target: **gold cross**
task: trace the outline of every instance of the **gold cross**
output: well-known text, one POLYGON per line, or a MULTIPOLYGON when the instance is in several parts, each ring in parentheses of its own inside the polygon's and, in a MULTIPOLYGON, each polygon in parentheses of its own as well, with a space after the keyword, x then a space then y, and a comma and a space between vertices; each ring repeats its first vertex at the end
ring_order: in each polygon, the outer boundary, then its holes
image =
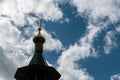
POLYGON ((41 25, 42 19, 39 19, 38 22, 38 26, 41 30, 41 25))
POLYGON ((38 33, 40 36, 41 27, 41 23, 42 19, 39 19, 38 22, 38 33))

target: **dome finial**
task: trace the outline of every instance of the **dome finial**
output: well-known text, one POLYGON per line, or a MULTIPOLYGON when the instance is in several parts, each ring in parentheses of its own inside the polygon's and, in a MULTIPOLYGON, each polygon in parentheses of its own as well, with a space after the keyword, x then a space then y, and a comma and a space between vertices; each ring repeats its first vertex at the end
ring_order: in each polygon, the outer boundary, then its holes
POLYGON ((38 34, 40 34, 41 28, 41 24, 42 20, 41 17, 38 21, 38 34))

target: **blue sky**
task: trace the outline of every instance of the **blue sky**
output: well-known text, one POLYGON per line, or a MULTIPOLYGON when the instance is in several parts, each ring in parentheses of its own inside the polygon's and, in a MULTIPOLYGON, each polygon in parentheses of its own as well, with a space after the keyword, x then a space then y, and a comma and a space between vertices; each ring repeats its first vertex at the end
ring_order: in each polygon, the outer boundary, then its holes
POLYGON ((42 25, 42 29, 41 34, 46 37, 46 42, 44 45, 44 51, 43 53, 49 65, 54 66, 62 75, 60 80, 120 80, 120 46, 120 8, 120 1, 118 0, 62 0, 28 0, 24 1, 24 0, 19 1, 13 0, 2 0, 0 3, 0 30, 0 38, 1 36, 0 43, 0 80, 13 80, 13 77, 17 68, 19 67, 28 65, 34 53, 34 44, 32 41, 33 36, 37 33, 37 28, 36 22, 39 18, 43 18, 42 25))

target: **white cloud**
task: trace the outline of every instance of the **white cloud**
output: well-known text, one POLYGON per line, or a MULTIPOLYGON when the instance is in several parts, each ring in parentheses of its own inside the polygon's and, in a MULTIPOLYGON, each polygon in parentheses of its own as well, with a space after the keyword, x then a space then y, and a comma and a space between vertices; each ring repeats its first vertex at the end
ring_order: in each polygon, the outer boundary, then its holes
POLYGON ((116 75, 112 75, 110 79, 111 80, 120 80, 120 74, 114 74, 116 75))
POLYGON ((10 18, 10 20, 11 20, 17 25, 24 25, 26 23, 25 20, 28 14, 32 13, 36 16, 41 17, 46 20, 53 20, 51 21, 57 20, 63 17, 63 13, 62 12, 58 6, 58 4, 52 0, 39 0, 41 1, 35 0, 19 0, 21 1, 17 0, 18 1, 14 0, 2 0, 4 1, 0 2, 0 11, 1 9, 0 14, 0 16, 6 16, 10 18), (49 9, 49 13, 48 11, 49 9))
POLYGON ((61 4, 64 4, 69 2, 70 1, 72 0, 54 0, 61 4))
POLYGON ((69 18, 65 18, 62 20, 61 18, 60 22, 61 24, 66 23, 70 23, 70 19, 69 18))
MULTIPOLYGON (((94 80, 94 78, 88 74, 88 73, 85 68, 80 68, 79 66, 79 69, 77 63, 74 63, 79 60, 84 59, 91 56, 92 57, 96 57, 97 55, 92 45, 93 42, 95 37, 96 37, 99 32, 100 28, 99 30, 99 27, 96 27, 90 24, 89 24, 86 35, 82 38, 80 39, 79 43, 75 43, 75 44, 70 46, 68 49, 63 52, 58 61, 59 66, 58 69, 62 75, 63 80, 94 80)), ((80 67, 80 64, 79 65, 80 67)))
MULTIPOLYGON (((0 1, 0 28, 0 52, 2 57, 0 59, 1 62, 0 67, 0 71, 3 71, 3 74, 0 73, 0 80, 13 80, 12 75, 13 77, 16 67, 20 66, 25 65, 28 63, 31 58, 31 53, 33 52, 34 46, 33 42, 32 41, 32 35, 27 39, 21 34, 30 34, 35 33, 34 23, 30 23, 35 21, 37 16, 41 17, 46 20, 50 20, 54 21, 62 18, 63 14, 59 7, 58 8, 58 3, 55 2, 55 0, 39 0, 41 1, 35 0, 22 0, 18 1, 14 0, 4 0, 0 1), (23 26, 26 24, 30 24, 32 26, 29 28, 25 26, 23 26), (19 27, 21 27, 25 30, 19 30, 19 27), (14 64, 10 66, 7 65, 10 64, 14 64), (8 69, 7 71, 5 70, 8 69)), ((79 42, 72 45, 66 50, 62 52, 62 54, 59 59, 58 64, 59 64, 58 69, 61 73, 62 74, 62 78, 66 80, 93 80, 95 79, 91 76, 89 74, 85 68, 78 68, 78 65, 74 62, 91 56, 95 56, 97 55, 93 46, 94 38, 99 34, 102 29, 106 28, 107 24, 117 22, 120 18, 120 10, 118 6, 119 6, 120 2, 119 0, 88 0, 70 0, 70 5, 71 4, 77 7, 77 10, 81 16, 86 15, 88 18, 89 23, 86 31, 87 31, 85 35, 79 40, 79 42), (105 19, 108 18, 108 20, 101 22, 101 18, 103 20, 105 19), (93 24, 96 23, 98 24, 93 24)), ((63 46, 60 40, 52 38, 52 37, 47 31, 43 30, 42 32, 45 36, 47 41, 46 42, 44 46, 46 50, 61 50, 63 46)), ((113 45, 112 41, 113 35, 108 32, 106 36, 106 47, 105 52, 108 53, 113 45)), ((69 22, 69 19, 66 18, 66 21, 69 22)), ((69 1, 68 0, 64 2, 69 2, 69 1)), ((119 29, 116 30, 119 31, 119 29)))
POLYGON ((117 46, 115 36, 115 32, 114 31, 111 31, 107 32, 107 33, 105 37, 105 41, 106 45, 105 44, 104 48, 106 54, 110 53, 110 51, 112 48, 117 46))
POLYGON ((0 28, 1 28, 0 31, 0 38, 1 36, 0 41, 0 53, 1 59, 0 57, 1 61, 0 59, 1 62, 0 67, 0 72, 1 70, 0 74, 1 78, 3 78, 5 80, 11 79, 12 80, 13 78, 14 73, 16 68, 18 65, 18 61, 19 63, 23 61, 18 60, 21 58, 24 60, 25 60, 25 57, 23 58, 22 57, 24 56, 16 51, 18 51, 21 50, 15 47, 17 47, 19 43, 18 43, 20 40, 20 32, 17 28, 13 26, 7 21, 3 19, 3 22, 1 19, 0 28))
MULTIPOLYGON (((117 33, 110 34, 112 33, 112 31, 108 32, 107 31, 108 27, 109 28, 108 24, 112 23, 113 24, 119 21, 120 19, 120 11, 118 5, 115 4, 119 4, 119 1, 115 0, 88 0, 71 0, 69 1, 68 1, 71 5, 77 7, 78 14, 80 14, 80 16, 85 16, 83 17, 88 18, 88 23, 89 23, 87 27, 86 34, 85 36, 81 38, 79 42, 74 44, 75 45, 71 45, 68 49, 63 52, 58 61, 59 66, 58 69, 61 73, 62 75, 62 79, 69 80, 93 80, 94 78, 90 76, 88 72, 87 72, 85 68, 81 68, 80 66, 78 70, 78 66, 75 62, 82 59, 92 56, 97 56, 95 49, 92 45, 93 45, 94 41, 94 40, 99 34, 103 30, 107 32, 106 37, 105 38, 106 44, 104 48, 105 48, 105 53, 109 53, 111 49, 115 46, 116 46, 115 39, 112 39, 116 36, 113 36, 117 33)), ((113 30, 115 29, 116 26, 115 26, 113 30)), ((63 1, 63 3, 67 3, 65 2, 63 1)))
POLYGON ((83 14, 87 14, 87 15, 95 20, 99 18, 103 18, 108 17, 109 18, 111 22, 118 21, 120 18, 119 12, 120 13, 119 7, 120 1, 116 0, 98 0, 100 1, 96 0, 88 0, 90 1, 86 0, 71 0, 71 4, 72 4, 77 7, 77 9, 79 13, 85 15, 83 14))
POLYGON ((33 11, 38 14, 38 15, 42 15, 44 19, 49 20, 59 20, 57 19, 62 18, 63 14, 60 9, 59 7, 58 9, 58 4, 56 3, 52 0, 43 0, 45 1, 41 0, 37 5, 38 5, 36 9, 33 11), (49 13, 48 11, 49 9, 49 13), (42 13, 43 14, 41 14, 41 13, 42 13))
MULTIPOLYGON (((13 77, 15 73, 17 67, 24 66, 22 65, 27 65, 32 57, 32 56, 34 52, 34 43, 32 42, 33 36, 29 36, 29 38, 25 38, 27 37, 22 34, 26 33, 23 29, 23 31, 19 29, 15 26, 10 23, 9 20, 1 18, 0 23, 0 38, 1 36, 0 41, 0 57, 1 55, 0 62, 1 60, 0 69, 0 78, 6 80, 13 80, 13 77)), ((54 50, 58 51, 62 49, 62 42, 61 44, 60 40, 52 38, 52 37, 47 31, 43 30, 42 29, 43 36, 44 34, 47 39, 47 40, 44 46, 45 46, 45 50, 50 50, 50 51, 54 50), (49 49, 48 45, 52 45, 51 46, 49 49)), ((30 33, 35 33, 34 27, 31 27, 30 31, 34 30, 30 33)))
POLYGON ((44 29, 43 32, 42 32, 45 37, 46 41, 46 43, 44 45, 44 49, 47 50, 51 50, 49 51, 56 50, 57 51, 62 50, 63 46, 61 41, 57 39, 52 38, 52 36, 50 35, 51 34, 46 31, 44 29))
POLYGON ((105 41, 106 45, 104 47, 105 53, 107 53, 108 54, 112 48, 114 48, 116 45, 115 39, 116 31, 119 32, 119 28, 118 26, 114 26, 115 23, 116 25, 118 21, 119 23, 120 17, 120 8, 119 10, 120 1, 118 0, 98 0, 100 1, 96 0, 88 0, 90 1, 86 0, 70 0, 69 2, 71 5, 76 7, 79 15, 82 16, 83 16, 88 19, 88 23, 90 23, 95 26, 100 28, 100 33, 102 29, 103 30, 106 32, 105 36, 106 34, 105 41), (113 24, 114 27, 112 27, 112 25, 110 26, 109 24, 113 24), (109 32, 106 30, 111 29, 109 32), (112 33, 110 35, 110 32, 114 32, 112 33))
POLYGON ((60 57, 58 62, 59 66, 58 69, 61 74, 62 74, 61 78, 64 80, 93 80, 93 78, 87 73, 86 69, 82 68, 78 68, 77 66, 78 66, 75 62, 75 61, 86 58, 86 57, 90 56, 89 47, 90 49, 89 43, 88 46, 82 46, 75 44, 75 45, 70 47, 68 50, 64 51, 60 57))
POLYGON ((116 29, 117 32, 120 33, 120 27, 119 25, 116 29))
POLYGON ((3 48, 0 46, 0 62, 1 60, 0 69, 0 78, 1 80, 5 80, 9 79, 12 80, 14 78, 11 76, 14 76, 14 71, 15 73, 16 66, 11 59, 8 58, 4 52, 3 48), (7 75, 6 73, 7 71, 7 75))
MULTIPOLYGON (((62 18, 63 14, 59 7, 58 8, 58 4, 51 0, 39 0, 41 1, 35 0, 22 0, 18 1, 14 0, 4 0, 0 1, 0 38, 0 62, 0 80, 11 80, 15 79, 13 77, 18 66, 19 67, 25 65, 27 65, 30 60, 31 59, 34 52, 34 44, 32 41, 32 39, 37 27, 36 28, 35 22, 37 18, 36 17, 36 16, 41 17, 46 20, 49 20, 54 21, 62 18), (49 9, 49 13, 48 11, 49 9)), ((62 44, 60 41, 60 40, 52 38, 52 37, 47 31, 43 30, 42 32, 45 37, 49 38, 44 45, 46 50, 57 50, 57 51, 62 49, 62 44), (49 49, 48 45, 52 45, 51 46, 49 49)))

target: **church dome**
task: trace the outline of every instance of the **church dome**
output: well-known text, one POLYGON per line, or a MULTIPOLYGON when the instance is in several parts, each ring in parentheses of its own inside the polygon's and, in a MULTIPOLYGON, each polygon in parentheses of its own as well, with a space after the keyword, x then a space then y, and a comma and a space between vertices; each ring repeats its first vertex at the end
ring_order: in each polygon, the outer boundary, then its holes
POLYGON ((42 29, 38 28, 38 34, 34 36, 33 41, 35 43, 41 42, 43 44, 45 41, 44 35, 43 37, 40 32, 41 30, 42 29))

